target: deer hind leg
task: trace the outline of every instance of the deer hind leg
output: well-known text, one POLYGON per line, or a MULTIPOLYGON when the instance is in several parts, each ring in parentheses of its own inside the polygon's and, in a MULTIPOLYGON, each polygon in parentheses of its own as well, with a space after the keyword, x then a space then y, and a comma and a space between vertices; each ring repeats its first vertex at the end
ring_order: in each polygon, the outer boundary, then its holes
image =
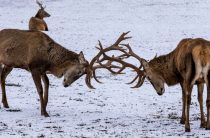
POLYGON ((2 101, 3 105, 5 108, 9 108, 9 106, 7 100, 6 92, 5 87, 5 82, 7 75, 11 72, 13 68, 5 66, 3 68, 2 66, 1 75, 0 79, 1 77, 1 81, 2 95, 2 101))
POLYGON ((206 102, 207 112, 207 122, 206 129, 209 130, 210 130, 210 84, 208 84, 207 89, 207 98, 206 102))
POLYGON ((186 121, 185 114, 185 92, 183 87, 181 83, 182 91, 182 114, 180 122, 181 124, 185 124, 185 119, 186 121))
POLYGON ((201 62, 197 62, 195 66, 196 70, 195 75, 191 83, 191 85, 194 85, 197 80, 201 77, 203 76, 201 76, 202 74, 202 67, 200 63, 201 62))
POLYGON ((190 132, 190 128, 189 117, 190 107, 191 101, 191 97, 192 89, 193 85, 189 85, 191 84, 186 82, 184 84, 185 100, 185 119, 186 117, 185 124, 185 132, 190 132))
POLYGON ((46 74, 42 75, 41 77, 44 84, 44 94, 43 95, 44 105, 45 109, 47 107, 48 99, 49 83, 49 80, 46 74))
POLYGON ((205 118, 203 108, 203 94, 204 84, 202 83, 198 84, 197 83, 198 93, 198 99, 200 107, 201 121, 200 127, 203 128, 207 127, 206 126, 205 118))
MULTIPOLYGON (((206 102, 207 112, 207 120, 206 129, 209 130, 210 130, 210 81, 207 81, 206 86, 207 84, 207 98, 206 102)), ((210 79, 210 74, 208 74, 208 79, 210 79)))
POLYGON ((49 116, 46 110, 46 106, 44 104, 43 94, 43 90, 41 82, 41 73, 38 71, 34 70, 32 71, 31 71, 34 82, 38 93, 40 98, 41 110, 41 115, 44 115, 45 117, 49 117, 49 116))

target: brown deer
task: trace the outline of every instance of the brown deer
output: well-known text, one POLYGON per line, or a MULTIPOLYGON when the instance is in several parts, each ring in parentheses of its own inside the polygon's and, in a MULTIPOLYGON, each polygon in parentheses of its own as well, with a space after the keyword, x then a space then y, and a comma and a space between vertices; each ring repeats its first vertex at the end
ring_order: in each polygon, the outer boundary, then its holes
MULTIPOLYGON (((200 105, 201 117, 201 127, 206 127, 206 129, 210 129, 210 96, 209 81, 210 77, 208 73, 210 68, 210 42, 206 40, 200 38, 194 39, 183 39, 173 51, 166 55, 156 57, 148 62, 133 52, 129 44, 121 44, 122 41, 132 37, 126 37, 128 32, 122 34, 114 44, 104 49, 100 41, 99 42, 99 48, 100 52, 96 55, 90 63, 90 67, 92 71, 92 76, 97 80, 95 81, 101 82, 97 78, 95 72, 95 68, 91 68, 96 62, 100 66, 97 68, 105 68, 111 72, 115 74, 121 74, 124 69, 128 67, 133 69, 138 75, 128 84, 134 83, 138 79, 137 85, 132 88, 137 88, 141 86, 146 78, 150 81, 156 91, 158 95, 162 95, 165 91, 164 85, 165 83, 169 86, 180 84, 182 89, 182 97, 183 101, 181 123, 184 124, 185 122, 185 131, 188 132, 190 131, 189 116, 189 111, 191 100, 191 94, 194 83, 198 86, 198 100, 200 105), (206 125, 203 109, 203 87, 205 82, 207 85, 207 91, 208 91, 206 104, 207 108, 207 123, 206 125), (140 63, 141 67, 136 67, 135 65, 131 64, 124 60, 130 57, 136 58, 140 63), (119 51, 124 54, 117 56, 110 56, 105 54, 110 51, 119 51), (121 66, 116 66, 116 63, 121 64, 121 66), (102 63, 108 61, 106 64, 102 63)), ((91 86, 90 76, 86 75, 86 82, 91 86)))
POLYGON ((74 52, 68 50, 57 43, 47 35, 39 31, 28 31, 13 29, 5 29, 0 31, 0 63, 2 66, 1 75, 2 101, 4 108, 9 108, 6 95, 5 86, 5 82, 7 75, 11 72, 13 68, 19 68, 24 69, 31 72, 37 91, 39 95, 41 107, 41 115, 47 117, 49 116, 46 110, 46 108, 48 101, 48 95, 49 81, 46 73, 50 73, 59 78, 63 77, 64 75, 63 86, 67 87, 83 75, 86 74, 90 77, 89 67, 89 63, 84 57, 83 53, 78 54, 74 52), (41 80, 44 84, 44 91, 42 85, 41 80))
POLYGON ((45 17, 50 17, 50 14, 45 11, 45 8, 47 7, 43 7, 42 4, 42 2, 41 4, 38 0, 36 1, 40 8, 36 14, 35 17, 31 17, 29 21, 29 30, 35 30, 44 31, 48 31, 48 27, 45 21, 44 20, 45 17))

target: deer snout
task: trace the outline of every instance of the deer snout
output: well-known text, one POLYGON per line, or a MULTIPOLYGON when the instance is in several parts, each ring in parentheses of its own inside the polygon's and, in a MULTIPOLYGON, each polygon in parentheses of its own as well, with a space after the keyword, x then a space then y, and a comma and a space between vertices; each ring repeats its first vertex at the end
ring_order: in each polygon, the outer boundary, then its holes
POLYGON ((63 81, 63 85, 65 88, 69 86, 70 84, 70 82, 69 84, 65 78, 63 81))
POLYGON ((163 93, 165 92, 165 89, 164 88, 160 88, 160 89, 161 90, 156 93, 160 96, 164 94, 163 93))
POLYGON ((64 87, 68 87, 68 85, 66 84, 64 84, 64 87))

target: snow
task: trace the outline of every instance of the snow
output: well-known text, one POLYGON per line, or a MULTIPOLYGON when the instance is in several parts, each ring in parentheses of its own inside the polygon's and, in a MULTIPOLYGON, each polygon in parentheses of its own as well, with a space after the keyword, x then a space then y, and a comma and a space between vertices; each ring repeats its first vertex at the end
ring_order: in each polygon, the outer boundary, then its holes
MULTIPOLYGON (((58 79, 50 75, 50 83, 49 100, 47 110, 51 117, 45 118, 40 115, 40 107, 38 95, 31 77, 30 73, 19 69, 14 69, 7 79, 7 83, 19 84, 19 87, 11 87, 7 86, 7 95, 10 109, 4 109, 1 104, 0 114, 1 118, 0 123, 0 137, 70 137, 171 137, 186 137, 190 136, 197 137, 209 137, 209 131, 200 128, 200 116, 196 88, 193 91, 190 114, 191 132, 185 134, 183 125, 179 124, 182 109, 181 90, 179 85, 171 87, 166 87, 166 93, 162 96, 158 96, 152 86, 146 81, 142 87, 137 89, 132 89, 124 83, 133 78, 135 74, 129 71, 126 75, 114 76, 106 71, 99 71, 98 74, 104 83, 102 84, 93 83, 97 90, 92 90, 88 89, 84 81, 84 76, 75 82, 71 87, 65 88, 62 85, 62 79, 58 79)), ((210 6, 210 2, 205 0, 123 0, 93 0, 89 1, 85 0, 45 0, 44 2, 47 6, 46 10, 51 14, 51 17, 46 19, 49 29, 48 35, 60 44, 69 49, 78 53, 82 50, 89 61, 96 53, 97 40, 101 40, 104 45, 109 45, 113 43, 122 32, 131 31, 129 35, 133 37, 129 42, 137 54, 146 59, 150 59, 157 55, 166 54, 173 50, 181 39, 199 37, 210 39, 210 20, 209 16, 210 6)), ((11 28, 28 29, 28 21, 36 12, 38 7, 35 1, 23 0, 0 0, 0 29, 11 28)), ((204 92, 204 99, 206 99, 206 89, 204 92)))

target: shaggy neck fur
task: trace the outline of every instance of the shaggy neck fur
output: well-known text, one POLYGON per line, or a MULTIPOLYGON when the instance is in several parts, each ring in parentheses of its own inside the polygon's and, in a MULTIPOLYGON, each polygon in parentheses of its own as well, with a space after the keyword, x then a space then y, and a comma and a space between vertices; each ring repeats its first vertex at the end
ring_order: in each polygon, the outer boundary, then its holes
POLYGON ((167 85, 174 85, 178 83, 179 82, 177 77, 176 70, 174 64, 174 53, 172 50, 172 52, 166 55, 164 55, 157 57, 153 59, 149 62, 149 66, 155 71, 163 77, 167 85))
POLYGON ((63 47, 55 43, 51 43, 50 46, 50 48, 48 50, 49 56, 49 60, 52 61, 53 64, 56 65, 62 65, 66 63, 67 62, 72 62, 70 63, 74 64, 79 62, 78 56, 79 55, 74 52, 70 51, 63 47))

